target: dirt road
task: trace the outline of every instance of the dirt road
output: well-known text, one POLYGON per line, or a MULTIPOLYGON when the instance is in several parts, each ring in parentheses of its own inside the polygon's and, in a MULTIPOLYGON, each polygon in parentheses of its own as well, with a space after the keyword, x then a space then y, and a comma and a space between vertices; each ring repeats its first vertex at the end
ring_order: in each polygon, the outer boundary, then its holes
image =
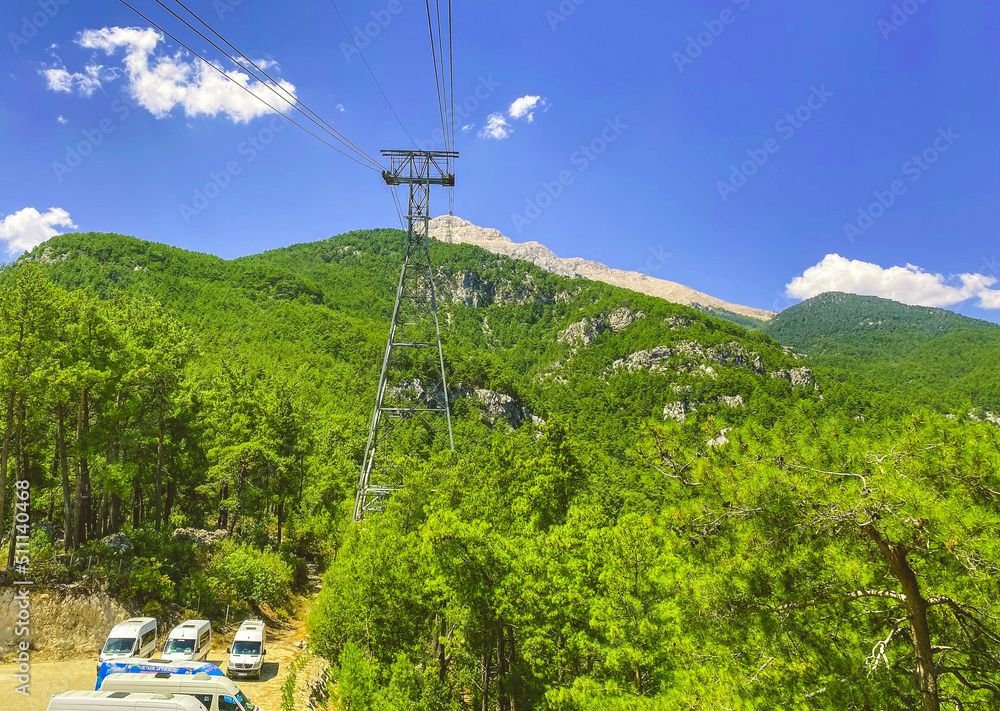
MULTIPOLYGON (((97 664, 96 651, 92 657, 57 661, 46 661, 44 652, 37 653, 31 664, 30 696, 26 697, 13 691, 19 684, 14 677, 17 672, 16 665, 6 664, 0 666, 0 708, 4 711, 45 711, 50 695, 66 690, 93 690, 96 682, 97 664)), ((308 612, 308 602, 304 602, 296 618, 280 626, 268 625, 268 651, 260 680, 238 679, 236 683, 252 702, 266 711, 281 711, 281 688, 287 675, 290 662, 303 651, 295 644, 305 640, 305 617, 308 612)), ((208 660, 225 670, 227 640, 233 636, 231 632, 226 639, 217 636, 208 660)))

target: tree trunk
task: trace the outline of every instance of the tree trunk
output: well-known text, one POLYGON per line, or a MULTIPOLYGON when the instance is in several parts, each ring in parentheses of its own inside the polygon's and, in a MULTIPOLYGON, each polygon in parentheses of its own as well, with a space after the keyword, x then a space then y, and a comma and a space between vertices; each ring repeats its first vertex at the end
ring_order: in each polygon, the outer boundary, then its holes
POLYGON ((940 703, 937 673, 934 661, 927 614, 928 606, 920 591, 919 582, 906 557, 909 551, 905 546, 886 542, 878 530, 871 526, 865 526, 864 531, 876 544, 888 563, 892 573, 898 580, 905 596, 916 661, 915 681, 921 697, 921 711, 940 711, 940 703))
POLYGON ((159 428, 158 444, 157 449, 157 465, 155 471, 155 521, 154 526, 157 533, 161 530, 163 510, 162 505, 162 476, 164 453, 164 433, 165 429, 163 416, 161 412, 158 424, 159 428))
POLYGON ((90 508, 91 486, 89 472, 89 465, 85 455, 84 440, 88 429, 87 424, 89 417, 88 388, 83 388, 78 412, 77 435, 77 484, 76 488, 77 504, 75 547, 78 548, 87 542, 87 526, 90 516, 90 508))
POLYGON ((164 513, 164 522, 169 523, 171 517, 176 495, 176 483, 172 477, 168 477, 166 487, 166 499, 164 513))
POLYGON ((279 500, 277 507, 277 545, 280 547, 282 543, 282 530, 283 524, 284 500, 283 498, 279 500))
POLYGON ((508 711, 507 706, 506 676, 507 670, 506 661, 505 636, 504 626, 501 623, 500 632, 498 636, 497 651, 498 678, 497 679, 497 706, 499 711, 508 711))
POLYGON ((492 673, 492 662, 493 652, 492 645, 487 644, 482 661, 483 668, 482 675, 482 694, 481 711, 489 711, 489 692, 490 680, 492 673))
POLYGON ((70 487, 66 441, 64 408, 61 403, 58 408, 57 437, 57 444, 61 478, 63 503, 64 527, 64 550, 69 551, 73 546, 73 516, 72 493, 70 487))
POLYGON ((221 486, 219 515, 216 526, 219 529, 224 528, 228 530, 228 525, 229 513, 228 508, 224 503, 228 498, 229 485, 228 480, 222 482, 221 486))
POLYGON ((16 390, 12 388, 7 401, 7 406, 5 416, 5 426, 2 447, 0 450, 0 525, 3 522, 5 515, 8 463, 10 451, 10 445, 12 437, 14 424, 14 406, 16 394, 16 390))
POLYGON ((121 518, 121 506, 122 502, 120 497, 116 494, 111 494, 111 516, 110 525, 111 533, 118 533, 120 530, 122 521, 121 518))
MULTIPOLYGON (((26 414, 24 401, 22 396, 18 410, 18 420, 16 432, 14 457, 16 471, 15 480, 29 480, 28 463, 26 448, 24 442, 24 425, 26 414)), ((8 554, 7 569, 12 569, 14 565, 17 535, 17 522, 15 516, 12 521, 12 527, 8 554)), ((28 515, 29 521, 32 512, 29 501, 28 515)), ((25 533, 30 537, 30 529, 25 533)))

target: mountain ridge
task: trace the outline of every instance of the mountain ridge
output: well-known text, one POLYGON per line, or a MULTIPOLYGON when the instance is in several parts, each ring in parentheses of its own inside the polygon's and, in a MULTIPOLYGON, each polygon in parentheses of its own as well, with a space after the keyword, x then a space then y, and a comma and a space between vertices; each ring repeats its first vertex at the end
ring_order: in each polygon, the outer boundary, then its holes
POLYGON ((775 313, 722 300, 678 283, 649 276, 638 272, 616 269, 602 263, 578 257, 562 258, 537 241, 517 243, 493 228, 484 228, 458 217, 443 215, 430 220, 430 237, 441 241, 475 245, 494 253, 530 262, 547 271, 570 278, 582 278, 605 283, 685 305, 727 311, 766 322, 774 317, 775 313))

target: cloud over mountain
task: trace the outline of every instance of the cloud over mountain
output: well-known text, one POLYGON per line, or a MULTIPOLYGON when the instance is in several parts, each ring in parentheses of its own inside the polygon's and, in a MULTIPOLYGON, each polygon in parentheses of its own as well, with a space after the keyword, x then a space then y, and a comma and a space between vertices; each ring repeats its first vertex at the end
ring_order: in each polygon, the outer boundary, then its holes
POLYGON ((877 264, 844 258, 838 254, 828 254, 822 261, 791 281, 786 287, 786 294, 791 298, 808 299, 823 293, 837 291, 862 295, 877 296, 916 306, 942 307, 953 306, 975 298, 980 308, 990 309, 1000 308, 1000 290, 991 289, 998 281, 996 277, 975 273, 967 273, 947 277, 928 272, 912 264, 884 268, 877 264))

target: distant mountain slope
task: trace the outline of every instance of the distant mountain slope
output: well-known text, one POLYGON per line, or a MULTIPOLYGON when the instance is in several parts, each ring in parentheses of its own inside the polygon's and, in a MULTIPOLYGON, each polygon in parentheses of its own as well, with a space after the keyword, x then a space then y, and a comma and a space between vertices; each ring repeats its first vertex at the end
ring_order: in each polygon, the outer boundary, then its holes
MULTIPOLYGON (((493 404, 510 423, 524 422, 529 414, 576 423, 577 429, 621 455, 642 432, 641 423, 648 418, 735 423, 751 414, 773 417, 802 398, 819 403, 811 371, 768 336, 710 316, 689 307, 595 281, 566 278, 470 245, 432 244, 450 384, 459 392, 477 394, 459 403, 458 412, 467 414, 475 397, 493 404)), ((119 235, 90 233, 56 236, 20 260, 39 263, 55 282, 67 288, 87 287, 106 297, 123 288, 149 292, 193 330, 203 356, 195 366, 207 389, 222 366, 249 365, 294 383, 324 417, 335 417, 356 457, 363 446, 406 239, 400 230, 367 230, 230 261, 119 235)))
POLYGON ((774 338, 807 354, 814 363, 859 375, 881 391, 923 404, 950 410, 970 405, 1000 413, 1000 375, 996 366, 1000 359, 1000 326, 937 308, 910 306, 882 298, 831 292, 815 297, 782 312, 763 326, 763 330, 774 338))
POLYGON ((494 253, 530 262, 547 271, 569 278, 582 278, 605 283, 664 299, 675 303, 717 310, 717 315, 725 319, 725 311, 763 321, 770 319, 775 313, 768 311, 726 302, 677 283, 651 277, 637 272, 614 269, 600 263, 579 258, 560 258, 539 242, 516 243, 495 229, 483 228, 457 217, 441 216, 431 220, 430 231, 431 236, 441 241, 448 241, 450 221, 452 243, 473 244, 494 253))

